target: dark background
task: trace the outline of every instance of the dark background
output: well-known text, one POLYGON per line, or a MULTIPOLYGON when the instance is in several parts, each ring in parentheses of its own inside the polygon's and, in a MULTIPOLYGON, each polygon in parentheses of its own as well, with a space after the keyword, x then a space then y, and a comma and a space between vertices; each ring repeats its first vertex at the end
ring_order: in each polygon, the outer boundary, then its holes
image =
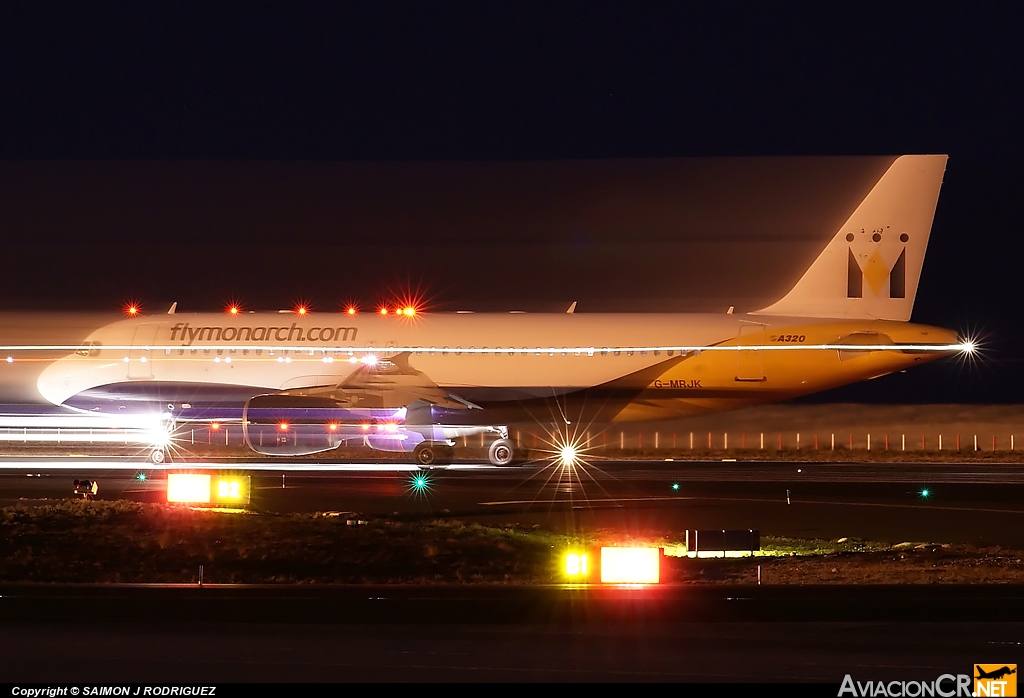
MULTIPOLYGON (((346 300, 368 306, 406 289, 418 290, 437 308, 561 310, 574 299, 582 310, 721 310, 725 293, 693 297, 693 279, 708 273, 709 260, 647 222, 600 230, 602 205, 616 192, 577 185, 597 227, 553 225, 551 233, 511 214, 483 235, 485 243, 468 234, 423 238, 420 220, 386 230, 374 225, 374 209, 393 220, 411 192, 423 192, 415 182, 361 201, 368 217, 332 229, 321 205, 347 180, 358 199, 360 163, 380 181, 391 181, 387 163, 419 161, 420 181, 479 200, 481 181, 452 163, 552 161, 564 169, 533 182, 552 207, 533 209, 534 222, 561 203, 579 208, 566 161, 660 159, 661 164, 595 163, 607 178, 643 195, 666 196, 663 158, 950 154, 913 319, 963 330, 983 341, 983 357, 973 365, 951 361, 833 392, 815 399, 913 402, 1021 402, 1020 195, 1024 191, 1022 4, 356 3, 294 4, 35 4, 0 7, 0 236, 3 256, 0 307, 64 309, 116 307, 132 296, 153 308, 177 299, 184 311, 220 308, 233 297, 250 307, 285 307, 300 299, 335 310, 346 300)), ((766 287, 787 284, 801 252, 765 250, 766 287)), ((820 220, 839 216, 849 194, 829 193, 831 179, 793 175, 830 202, 820 220)), ((856 161, 834 192, 856 191, 883 159, 856 161)), ((737 309, 753 303, 745 270, 739 269, 737 309)), ((807 232, 776 234, 772 244, 808 244, 807 232)))

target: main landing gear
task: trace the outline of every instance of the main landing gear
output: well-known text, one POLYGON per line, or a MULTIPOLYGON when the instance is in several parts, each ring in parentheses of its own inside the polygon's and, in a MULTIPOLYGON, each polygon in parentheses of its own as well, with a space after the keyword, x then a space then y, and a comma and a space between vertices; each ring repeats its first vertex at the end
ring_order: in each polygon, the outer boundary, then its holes
POLYGON ((497 466, 506 466, 513 464, 514 453, 514 449, 511 441, 505 437, 492 442, 488 450, 488 458, 491 464, 497 466))
MULTIPOLYGON (((454 457, 454 449, 453 445, 441 442, 429 442, 425 441, 417 445, 413 453, 415 463, 422 467, 427 467, 451 464, 454 457)), ((513 465, 515 461, 515 448, 509 439, 503 437, 492 441, 488 449, 488 459, 491 464, 497 466, 506 466, 513 465)))
POLYGON ((416 446, 414 453, 414 459, 417 465, 424 467, 438 465, 446 465, 452 462, 454 455, 454 450, 453 446, 443 443, 429 442, 423 442, 416 446))

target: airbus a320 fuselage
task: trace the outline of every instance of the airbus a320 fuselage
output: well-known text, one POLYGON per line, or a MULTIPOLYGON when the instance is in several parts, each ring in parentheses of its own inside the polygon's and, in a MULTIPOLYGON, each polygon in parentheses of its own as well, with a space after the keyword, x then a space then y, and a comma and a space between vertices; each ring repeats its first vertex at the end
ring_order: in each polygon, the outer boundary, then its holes
POLYGON ((0 403, 9 407, 47 405, 80 412, 115 415, 149 413, 174 422, 238 420, 251 447, 265 453, 311 453, 356 440, 371 447, 414 452, 422 465, 446 459, 457 436, 479 433, 492 434, 491 461, 502 465, 516 456, 506 433, 508 423, 561 420, 606 422, 671 418, 782 400, 883 375, 964 350, 954 331, 909 323, 945 162, 945 156, 904 156, 897 159, 785 297, 755 314, 459 313, 361 315, 308 313, 170 314, 115 319, 92 316, 0 314, 0 341, 7 361, 0 365, 0 403))

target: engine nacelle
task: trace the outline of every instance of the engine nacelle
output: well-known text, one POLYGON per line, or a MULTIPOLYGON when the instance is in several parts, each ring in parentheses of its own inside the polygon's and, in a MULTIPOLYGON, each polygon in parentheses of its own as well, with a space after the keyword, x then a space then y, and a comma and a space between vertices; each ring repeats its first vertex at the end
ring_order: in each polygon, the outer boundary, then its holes
POLYGON ((436 416, 430 404, 415 402, 406 408, 345 408, 331 398, 306 395, 290 395, 277 393, 252 397, 243 409, 243 430, 246 444, 258 454, 287 456, 308 455, 336 449, 343 445, 368 448, 381 451, 411 453, 423 442, 453 445, 457 440, 485 434, 492 439, 508 437, 505 427, 449 425, 435 423, 436 416))
POLYGON ((246 445, 258 453, 266 455, 282 455, 286 456, 305 455, 336 449, 344 442, 344 433, 331 418, 338 410, 333 401, 312 397, 296 397, 276 395, 264 395, 251 398, 243 409, 243 429, 246 445))

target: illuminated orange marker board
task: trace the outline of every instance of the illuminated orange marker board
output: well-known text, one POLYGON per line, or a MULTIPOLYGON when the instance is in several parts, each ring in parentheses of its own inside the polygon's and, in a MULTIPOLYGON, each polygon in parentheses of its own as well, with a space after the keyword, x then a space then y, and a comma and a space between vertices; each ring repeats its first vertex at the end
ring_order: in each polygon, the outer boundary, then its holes
POLYGON ((602 547, 601 552, 601 583, 636 584, 656 584, 660 582, 660 563, 661 551, 657 548, 628 548, 602 547))
POLYGON ((590 560, 589 555, 585 552, 569 552, 565 554, 563 561, 563 573, 565 577, 571 581, 581 582, 588 580, 590 573, 590 560))
POLYGON ((250 500, 250 476, 214 475, 206 473, 169 473, 167 481, 167 501, 173 503, 208 504, 248 504, 250 500))
POLYGON ((167 477, 167 501, 175 503, 210 503, 211 490, 211 476, 207 474, 185 473, 169 473, 167 477))

